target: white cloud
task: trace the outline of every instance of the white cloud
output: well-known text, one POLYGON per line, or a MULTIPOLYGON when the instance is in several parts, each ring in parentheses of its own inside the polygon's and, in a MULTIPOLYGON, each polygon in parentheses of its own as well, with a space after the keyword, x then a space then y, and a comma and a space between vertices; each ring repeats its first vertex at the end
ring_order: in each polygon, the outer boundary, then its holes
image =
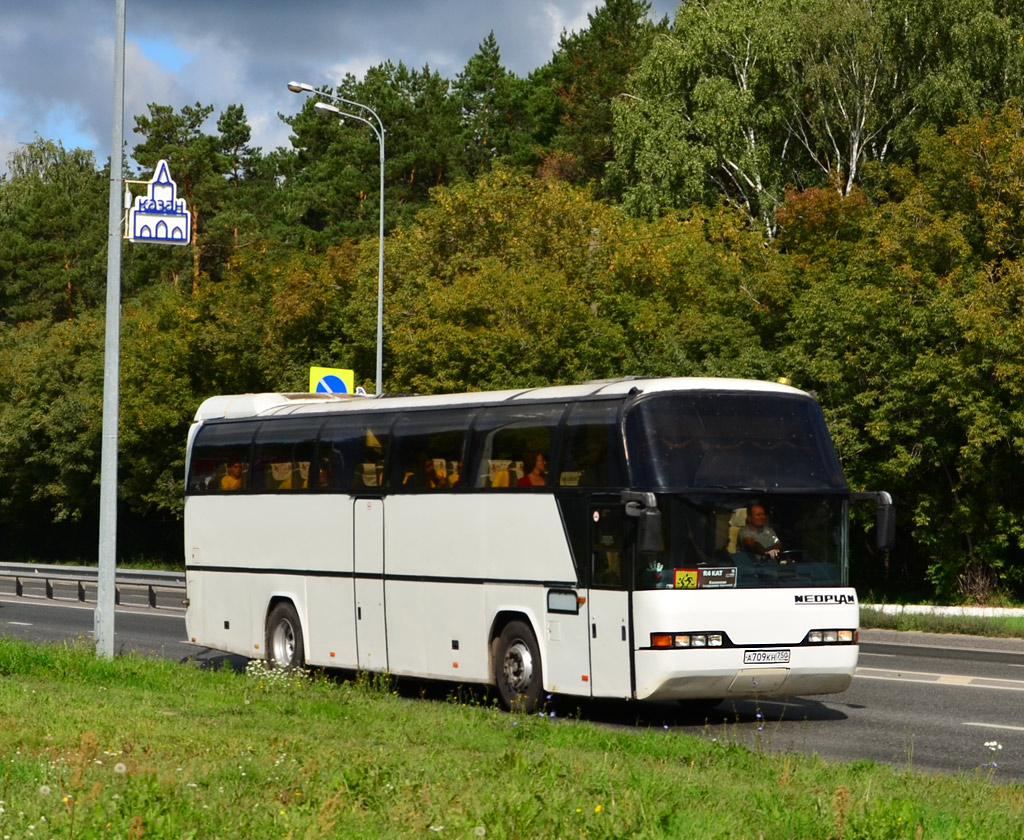
MULTIPOLYGON (((448 78, 455 78, 491 30, 495 33, 505 66, 522 77, 549 60, 563 30, 580 30, 599 0, 519 0, 515 3, 492 4, 471 0, 296 0, 284 5, 277 0, 178 0, 173 5, 151 0, 128 0, 125 54, 125 139, 130 149, 139 138, 132 131, 135 115, 147 113, 148 102, 179 107, 197 102, 215 105, 213 120, 230 104, 243 104, 253 130, 253 143, 267 150, 287 144, 288 128, 277 119, 276 112, 295 113, 301 104, 284 86, 292 78, 316 85, 337 83, 348 71, 360 79, 368 68, 389 60, 418 69, 426 64, 448 78)), ((88 145, 102 164, 109 154, 113 90, 114 10, 108 0, 35 0, 0 5, 0 172, 11 149, 38 134, 69 146, 88 145)), ((653 0, 657 16, 674 11, 676 0, 653 0)))

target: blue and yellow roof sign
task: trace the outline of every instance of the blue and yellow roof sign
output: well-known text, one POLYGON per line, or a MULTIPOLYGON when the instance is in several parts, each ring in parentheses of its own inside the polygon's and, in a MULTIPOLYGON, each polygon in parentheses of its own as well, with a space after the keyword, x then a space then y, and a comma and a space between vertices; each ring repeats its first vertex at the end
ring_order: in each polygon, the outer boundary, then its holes
POLYGON ((353 370, 310 366, 309 393, 335 393, 348 394, 355 393, 353 370))

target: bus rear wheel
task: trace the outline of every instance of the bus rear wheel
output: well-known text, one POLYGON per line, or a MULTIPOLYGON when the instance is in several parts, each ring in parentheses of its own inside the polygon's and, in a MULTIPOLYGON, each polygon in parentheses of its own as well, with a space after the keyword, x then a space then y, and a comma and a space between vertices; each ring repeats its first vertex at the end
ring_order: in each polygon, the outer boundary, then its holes
POLYGON ((298 669, 304 667, 304 651, 301 627, 297 612, 290 602, 281 602, 274 606, 268 615, 266 627, 266 648, 268 664, 284 669, 298 669))
POLYGON ((538 706, 543 687, 539 648, 533 630, 523 621, 513 621, 505 626, 497 640, 494 659, 495 679, 501 704, 508 710, 532 713, 538 706))

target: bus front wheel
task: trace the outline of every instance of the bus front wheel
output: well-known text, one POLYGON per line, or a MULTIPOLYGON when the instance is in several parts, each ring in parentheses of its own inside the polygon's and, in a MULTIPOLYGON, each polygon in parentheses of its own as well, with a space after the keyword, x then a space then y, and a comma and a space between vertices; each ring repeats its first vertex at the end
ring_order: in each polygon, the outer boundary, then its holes
POLYGON ((525 622, 511 621, 503 630, 497 640, 494 659, 496 684, 502 705, 510 711, 532 712, 537 708, 543 688, 543 683, 539 648, 533 631, 525 622))
POLYGON ((268 664, 285 669, 302 668, 304 664, 304 651, 301 627, 297 612, 289 602, 280 602, 269 612, 266 628, 266 648, 268 664))

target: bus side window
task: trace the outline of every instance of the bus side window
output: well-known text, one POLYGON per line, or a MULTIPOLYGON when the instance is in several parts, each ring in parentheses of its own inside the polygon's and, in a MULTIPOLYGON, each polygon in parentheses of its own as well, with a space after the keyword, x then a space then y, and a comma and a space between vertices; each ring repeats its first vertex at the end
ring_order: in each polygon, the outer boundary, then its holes
POLYGON ((617 424, 619 402, 603 402, 577 403, 569 412, 564 430, 564 437, 560 460, 556 471, 557 483, 563 486, 598 487, 625 487, 624 471, 622 467, 621 438, 617 424))
POLYGON ((186 485, 188 494, 227 492, 233 490, 243 490, 248 488, 248 472, 250 460, 250 443, 256 428, 255 421, 205 423, 198 431, 193 446, 188 479, 186 485), (227 478, 232 473, 237 473, 237 478, 227 478), (231 467, 232 463, 240 466, 231 467))
POLYGON ((474 469, 474 483, 476 487, 515 488, 524 475, 524 458, 531 453, 541 453, 549 463, 549 472, 546 477, 546 486, 555 483, 551 471, 552 457, 557 455, 557 431, 564 409, 564 404, 518 405, 513 403, 481 409, 474 427, 471 465, 474 469))
POLYGON ((406 413, 395 422, 387 472, 387 487, 412 492, 450 489, 460 486, 467 428, 472 417, 471 412, 461 411, 406 413))
POLYGON ((353 489, 379 487, 389 429, 392 419, 390 415, 375 414, 371 417, 357 415, 332 417, 327 420, 321 433, 317 483, 319 488, 346 491, 353 489))
POLYGON ((624 509, 619 505, 612 506, 597 506, 592 510, 591 519, 593 524, 591 534, 592 570, 591 585, 600 588, 625 588, 628 574, 623 537, 625 529, 624 509))
POLYGON ((297 416, 263 421, 256 432, 253 449, 250 486, 253 491, 270 493, 298 491, 308 489, 308 468, 316 443, 316 437, 323 418, 316 416, 297 416), (304 462, 306 466, 304 476, 301 466, 304 462))

